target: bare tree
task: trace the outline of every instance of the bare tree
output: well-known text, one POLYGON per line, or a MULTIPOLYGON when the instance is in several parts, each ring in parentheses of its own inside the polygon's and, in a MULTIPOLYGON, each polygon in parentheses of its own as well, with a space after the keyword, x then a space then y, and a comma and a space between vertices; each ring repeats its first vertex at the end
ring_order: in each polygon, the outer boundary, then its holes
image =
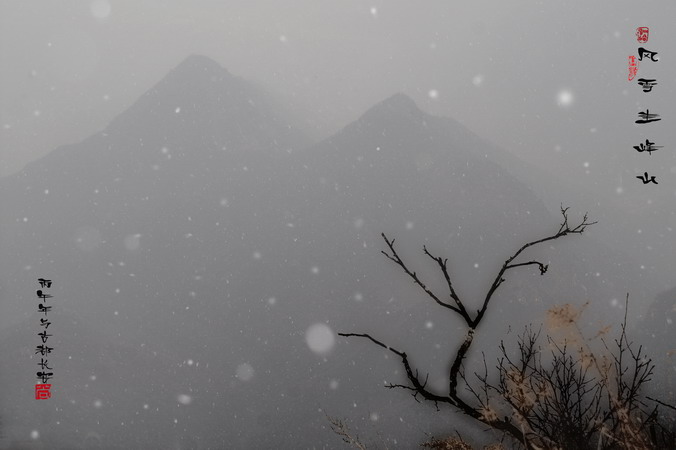
MULTIPOLYGON (((536 266, 542 276, 548 271, 548 265, 536 260, 521 262, 515 261, 523 252, 531 247, 569 235, 582 234, 587 227, 597 222, 590 222, 586 213, 581 222, 574 226, 569 225, 568 208, 561 207, 562 222, 556 232, 548 236, 524 244, 505 261, 488 290, 479 309, 474 313, 470 312, 467 303, 457 294, 448 269, 448 260, 434 255, 425 247, 423 247, 424 254, 433 260, 438 266, 445 279, 448 291, 444 299, 428 288, 415 271, 410 269, 397 252, 394 239, 389 239, 383 232, 382 236, 389 250, 381 252, 401 268, 424 293, 440 306, 449 309, 461 317, 466 325, 465 338, 458 348, 452 361, 448 377, 448 393, 444 395, 433 392, 427 388, 427 380, 422 378, 417 370, 412 367, 406 353, 389 346, 368 334, 346 333, 338 334, 347 337, 363 337, 384 348, 400 358, 406 373, 409 385, 389 384, 390 388, 399 388, 411 390, 416 398, 421 397, 436 404, 443 403, 456 407, 465 414, 509 435, 518 440, 523 439, 523 431, 520 426, 507 418, 492 417, 479 405, 471 404, 458 393, 458 384, 460 380, 463 361, 472 345, 476 331, 483 320, 495 293, 505 281, 505 276, 509 271, 526 266, 536 266)), ((526 448, 531 449, 536 448, 526 442, 526 448)))
MULTIPOLYGON (((642 396, 641 389, 651 378, 654 368, 652 361, 643 354, 642 348, 634 349, 626 334, 626 308, 620 336, 609 346, 603 339, 602 357, 598 357, 576 323, 580 313, 569 305, 551 309, 548 314, 560 324, 575 327, 580 339, 559 341, 547 336, 550 351, 544 363, 539 343, 540 332, 528 327, 517 343, 518 351, 512 356, 502 341, 497 367, 497 383, 490 380, 484 355, 484 374, 475 374, 478 385, 474 386, 466 377, 463 364, 495 293, 504 282, 508 271, 527 266, 536 266, 542 276, 548 271, 548 265, 536 260, 518 262, 517 258, 528 248, 572 234, 581 234, 592 224, 585 213, 580 224, 570 226, 567 208, 561 207, 562 221, 556 233, 524 244, 504 262, 476 312, 470 312, 468 305, 456 292, 448 268, 448 260, 434 255, 424 246, 423 252, 437 264, 446 282, 448 293, 442 297, 433 292, 401 258, 395 248, 395 240, 381 234, 390 251, 381 252, 401 268, 414 283, 439 306, 449 309, 462 318, 466 326, 465 338, 459 345, 451 362, 448 377, 448 392, 442 395, 427 388, 427 380, 410 363, 407 353, 394 348, 368 334, 338 333, 346 337, 362 337, 398 356, 405 370, 408 384, 389 384, 387 388, 399 388, 411 391, 417 401, 420 397, 435 404, 447 404, 512 438, 514 443, 529 450, 546 449, 587 449, 591 450, 676 448, 675 433, 659 422, 658 406, 674 407, 658 400, 642 396), (466 395, 461 395, 457 387, 461 381, 466 395)), ((443 448, 454 440, 431 440, 428 446, 443 448)))

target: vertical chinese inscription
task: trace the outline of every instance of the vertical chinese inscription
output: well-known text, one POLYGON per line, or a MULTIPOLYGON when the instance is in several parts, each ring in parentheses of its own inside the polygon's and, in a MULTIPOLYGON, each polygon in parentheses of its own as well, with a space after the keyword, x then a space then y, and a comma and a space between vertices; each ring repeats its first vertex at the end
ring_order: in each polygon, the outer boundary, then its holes
MULTIPOLYGON (((658 52, 640 46, 637 50, 638 57, 633 55, 629 57, 629 75, 628 80, 632 81, 638 73, 639 67, 639 62, 651 63, 655 63, 659 61, 658 52)), ((662 121, 659 113, 651 112, 647 107, 644 111, 638 111, 638 117, 634 123, 640 125, 644 125, 662 121)), ((645 138, 645 143, 640 143, 632 147, 638 152, 642 153, 646 152, 651 157, 652 153, 662 148, 664 146, 658 145, 649 138, 645 138)), ((639 85, 645 95, 653 92, 653 88, 658 85, 657 79, 653 78, 642 77, 637 80, 638 87, 639 85)), ((644 44, 648 43, 650 32, 649 27, 638 27, 635 34, 639 43, 644 44)), ((647 171, 642 174, 636 176, 644 185, 649 183, 658 184, 657 175, 649 175, 647 171)))
POLYGON ((49 305, 52 301, 53 296, 46 291, 52 287, 52 281, 44 278, 38 278, 38 282, 41 288, 36 291, 37 296, 41 302, 38 306, 38 312, 44 314, 45 318, 40 318, 40 326, 42 331, 36 334, 40 337, 41 344, 37 345, 35 353, 40 355, 40 361, 38 364, 40 370, 36 372, 37 379, 41 382, 35 384, 35 399, 39 400, 43 400, 51 398, 51 389, 52 385, 46 382, 55 376, 50 366, 49 357, 54 349, 48 345, 48 339, 54 335, 49 334, 49 328, 51 324, 48 315, 53 307, 49 305))

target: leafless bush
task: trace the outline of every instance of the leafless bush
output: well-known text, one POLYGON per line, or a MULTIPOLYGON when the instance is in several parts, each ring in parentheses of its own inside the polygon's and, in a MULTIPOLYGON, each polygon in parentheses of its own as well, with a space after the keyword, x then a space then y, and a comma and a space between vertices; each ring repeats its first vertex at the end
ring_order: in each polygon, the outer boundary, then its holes
MULTIPOLYGON (((650 380, 655 367, 651 360, 644 355, 640 346, 636 349, 626 334, 626 314, 619 336, 609 344, 602 337, 600 350, 593 349, 596 339, 586 339, 577 325, 577 320, 561 322, 562 327, 572 328, 574 332, 561 341, 547 335, 547 352, 540 347, 540 332, 528 327, 518 340, 516 354, 510 354, 503 341, 500 346, 501 355, 497 365, 497 382, 490 382, 486 368, 483 374, 476 374, 479 384, 479 389, 466 385, 482 408, 492 411, 493 416, 506 417, 521 428, 523 446, 546 449, 630 449, 634 450, 675 448, 674 432, 660 422, 658 412, 659 405, 643 395, 642 391, 650 380)), ((550 316, 560 316, 562 310, 574 310, 571 305, 550 310, 550 316)))
MULTIPOLYGON (((400 359, 406 374, 407 384, 391 384, 386 387, 410 390, 415 398, 450 406, 510 438, 514 446, 530 450, 545 449, 629 449, 636 450, 666 448, 675 448, 674 433, 658 422, 658 402, 641 396, 641 389, 650 379, 655 367, 639 347, 636 351, 626 335, 626 315, 619 337, 609 346, 603 341, 602 352, 594 351, 576 325, 581 312, 568 304, 550 311, 549 320, 553 326, 572 327, 577 331, 575 339, 558 340, 548 336, 549 353, 544 352, 540 346, 540 332, 529 327, 518 341, 516 355, 511 354, 503 342, 500 346, 501 355, 497 365, 497 382, 489 378, 488 367, 484 357, 484 373, 468 381, 463 364, 495 293, 504 282, 507 272, 524 266, 535 266, 543 276, 550 266, 536 260, 517 262, 517 258, 528 248, 569 235, 580 234, 597 222, 589 222, 586 214, 577 226, 568 225, 568 208, 561 207, 563 220, 555 234, 523 244, 502 266, 475 313, 471 312, 467 304, 456 292, 448 267, 448 260, 435 256, 423 246, 424 254, 437 264, 446 282, 448 293, 443 297, 429 289, 420 276, 403 261, 395 249, 395 240, 382 235, 389 250, 381 252, 401 268, 406 275, 436 304, 456 313, 466 324, 465 336, 450 362, 447 393, 434 392, 427 385, 427 377, 420 374, 412 365, 406 352, 394 348, 366 333, 338 333, 342 336, 364 338, 394 354, 400 359)), ((448 440, 429 441, 430 448, 462 448, 463 441, 448 440)), ((608 333, 605 328, 598 335, 608 333)))
POLYGON ((358 436, 352 433, 349 428, 345 422, 337 418, 327 415, 326 416, 328 421, 329 421, 332 431, 339 436, 340 436, 343 441, 344 442, 350 445, 350 446, 359 450, 366 450, 366 445, 361 442, 358 436))

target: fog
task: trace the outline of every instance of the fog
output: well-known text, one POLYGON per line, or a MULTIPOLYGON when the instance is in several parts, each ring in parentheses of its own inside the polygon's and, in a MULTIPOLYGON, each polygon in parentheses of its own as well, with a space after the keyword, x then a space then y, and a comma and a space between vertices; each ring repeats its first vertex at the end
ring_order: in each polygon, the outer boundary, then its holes
POLYGON ((381 253, 393 237, 403 260, 436 292, 446 292, 444 276, 422 249, 447 259, 455 287, 471 313, 476 312, 501 265, 522 245, 557 232, 566 206, 571 226, 580 223, 585 212, 594 223, 585 230, 528 250, 521 260, 548 263, 545 275, 532 265, 510 271, 488 310, 466 364, 475 370, 484 351, 494 361, 501 338, 513 342, 524 325, 546 323, 548 309, 568 303, 584 309, 579 324, 589 338, 606 326, 618 333, 629 296, 628 328, 658 364, 652 388, 673 404, 676 237, 676 157, 673 153, 676 58, 673 2, 472 2, 429 1, 422 6, 400 1, 185 2, 96 0, 55 2, 4 2, 0 7, 0 246, 0 448, 345 448, 325 415, 341 418, 363 439, 388 448, 414 448, 432 435, 449 435, 458 429, 477 440, 499 439, 449 407, 437 412, 433 403, 418 404, 406 389, 385 390, 382 385, 407 381, 397 356, 363 339, 339 337, 337 333, 367 333, 410 355, 435 390, 444 390, 452 355, 464 336, 462 319, 433 302, 398 265, 381 253), (33 393, 41 317, 52 320, 53 398, 37 401, 33 393), (658 80, 650 93, 628 78, 628 59, 641 46, 658 53, 659 61, 641 60, 638 76, 658 80), (36 289, 50 291, 54 311, 38 313, 36 289), (634 123, 647 108, 663 120, 643 125, 634 123), (650 41, 639 45, 635 33, 638 26, 650 26, 650 41), (651 153, 633 150, 646 139, 662 147, 651 153), (644 172, 656 177, 657 185, 637 180, 644 172), (40 277, 54 281, 49 290, 37 283, 40 277))

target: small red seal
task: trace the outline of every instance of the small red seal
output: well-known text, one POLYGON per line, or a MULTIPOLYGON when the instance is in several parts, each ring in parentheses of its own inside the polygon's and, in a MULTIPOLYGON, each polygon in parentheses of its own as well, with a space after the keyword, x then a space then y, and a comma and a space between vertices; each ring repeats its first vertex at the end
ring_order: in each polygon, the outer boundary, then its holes
POLYGON ((649 36, 649 27, 638 27, 636 30, 637 41, 640 43, 644 43, 648 42, 649 36))
POLYGON ((630 57, 629 55, 629 73, 628 80, 631 81, 634 79, 637 74, 638 70, 638 64, 636 56, 631 55, 630 57))
POLYGON ((51 398, 51 394, 50 389, 52 385, 50 384, 36 384, 35 387, 35 399, 39 400, 51 398))

